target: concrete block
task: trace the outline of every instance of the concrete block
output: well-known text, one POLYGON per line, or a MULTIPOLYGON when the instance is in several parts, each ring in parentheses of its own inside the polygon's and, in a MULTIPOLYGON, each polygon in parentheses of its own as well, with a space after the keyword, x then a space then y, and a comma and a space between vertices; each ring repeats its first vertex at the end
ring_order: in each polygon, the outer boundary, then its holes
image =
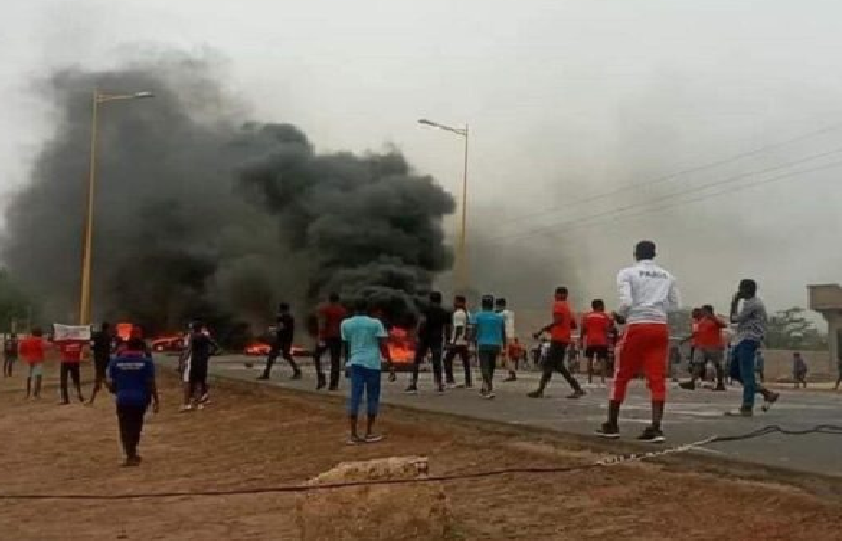
MULTIPOLYGON (((449 526, 449 518, 446 494, 441 483, 428 482, 378 486, 350 487, 305 493, 299 499, 297 507, 297 520, 301 541, 404 540, 438 541, 444 538, 449 526)), ((357 481, 411 479, 425 478, 428 474, 428 461, 422 457, 392 457, 361 462, 343 463, 309 481, 310 485, 341 483, 357 481)))

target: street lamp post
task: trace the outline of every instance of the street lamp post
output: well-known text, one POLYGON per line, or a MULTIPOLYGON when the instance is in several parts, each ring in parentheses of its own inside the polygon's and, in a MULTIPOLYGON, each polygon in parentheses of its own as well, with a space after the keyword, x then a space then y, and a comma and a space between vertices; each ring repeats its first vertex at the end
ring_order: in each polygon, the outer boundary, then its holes
POLYGON ((86 325, 90 323, 91 309, 90 295, 92 242, 96 172, 98 119, 100 105, 107 102, 140 99, 154 97, 152 92, 138 92, 130 94, 107 94, 95 89, 92 94, 92 113, 89 173, 87 181, 87 191, 85 220, 83 238, 81 276, 80 309, 79 321, 80 325, 86 325))
POLYGON ((468 283, 468 263, 466 251, 467 247, 467 196, 468 162, 469 136, 469 127, 466 123, 464 128, 456 128, 431 121, 427 119, 419 119, 418 123, 453 133, 462 137, 464 142, 464 153, 462 183, 461 206, 461 224, 457 243, 455 267, 456 287, 455 289, 463 293, 467 291, 468 283))

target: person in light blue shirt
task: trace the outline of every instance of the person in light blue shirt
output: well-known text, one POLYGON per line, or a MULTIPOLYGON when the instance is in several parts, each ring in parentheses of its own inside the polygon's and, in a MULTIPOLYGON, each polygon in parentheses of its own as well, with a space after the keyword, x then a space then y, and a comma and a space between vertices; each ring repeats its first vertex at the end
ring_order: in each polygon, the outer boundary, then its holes
MULTIPOLYGON (((351 386, 348 403, 348 417, 351 431, 348 444, 367 443, 374 443, 382 440, 382 436, 375 434, 373 430, 379 407, 381 384, 381 358, 385 359, 391 372, 392 368, 390 355, 387 344, 388 335, 381 321, 367 315, 368 303, 364 300, 358 300, 355 304, 355 311, 353 316, 342 321, 340 329, 345 351, 346 365, 350 374, 351 386), (358 414, 363 394, 367 397, 367 427, 365 436, 360 439, 357 429, 358 414)), ((393 371, 389 378, 394 379, 393 371)))
POLYGON ((484 295, 481 304, 481 311, 474 316, 472 320, 474 327, 474 335, 483 381, 481 396, 486 399, 493 399, 495 396, 493 392, 493 375, 497 360, 506 341, 505 324, 505 317, 500 313, 494 312, 494 298, 490 295, 484 295))

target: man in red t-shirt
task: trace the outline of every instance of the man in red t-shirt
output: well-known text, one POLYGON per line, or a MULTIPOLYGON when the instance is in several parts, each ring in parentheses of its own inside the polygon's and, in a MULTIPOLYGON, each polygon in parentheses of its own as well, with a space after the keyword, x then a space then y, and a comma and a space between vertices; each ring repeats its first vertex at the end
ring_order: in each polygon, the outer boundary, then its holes
POLYGON ((314 354, 314 363, 317 371, 318 383, 317 390, 325 387, 325 376, 321 366, 321 357, 327 351, 330 356, 330 383, 328 389, 332 391, 338 389, 341 366, 342 345, 341 332, 341 323, 347 316, 347 311, 340 301, 339 295, 331 292, 327 302, 318 308, 318 342, 314 354))
POLYGON ((68 391, 68 374, 72 380, 77 394, 79 402, 84 402, 84 397, 81 390, 80 371, 80 365, 85 347, 89 340, 60 340, 54 342, 58 347, 60 355, 60 373, 61 405, 65 405, 69 404, 68 391))
POLYGON ((696 357, 693 361, 693 369, 690 381, 679 384, 682 388, 691 390, 695 389, 696 380, 704 377, 707 363, 711 361, 716 372, 717 384, 715 391, 725 391, 723 362, 724 358, 724 344, 722 338, 722 329, 726 328, 726 323, 715 315, 714 306, 706 305, 700 309, 700 317, 696 323, 695 330, 691 338, 694 344, 696 357))
MULTIPOLYGON (((691 312, 690 335, 681 341, 680 344, 688 342, 690 347, 689 356, 688 369, 691 375, 694 374, 697 369, 694 364, 697 362, 696 347, 697 336, 699 329, 699 324, 702 318, 702 308, 693 308, 691 312)), ((688 383, 681 384, 681 388, 687 388, 688 383)))
POLYGON ((542 397, 546 386, 550 380, 554 370, 562 374, 573 390, 573 393, 567 398, 576 399, 582 397, 585 393, 577 381, 570 373, 565 365, 566 351, 572 339, 572 330, 576 328, 575 318, 568 302, 568 291, 565 286, 556 288, 552 310, 553 322, 543 328, 533 335, 536 340, 545 332, 550 332, 550 347, 543 365, 543 373, 537 390, 532 392, 527 395, 534 398, 542 397))
POLYGON ((599 362, 600 367, 601 383, 605 384, 609 355, 609 336, 612 331, 613 320, 605 311, 604 301, 596 298, 592 303, 592 311, 583 315, 581 327, 581 346, 584 350, 587 361, 587 369, 588 383, 592 383, 592 379, 595 360, 599 362))
POLYGON ((43 367, 45 359, 45 342, 41 328, 35 327, 30 336, 21 340, 18 345, 20 357, 29 365, 29 373, 27 379, 27 399, 33 396, 37 399, 40 398, 40 393, 42 385, 43 367), (33 392, 33 382, 34 384, 34 395, 33 392))

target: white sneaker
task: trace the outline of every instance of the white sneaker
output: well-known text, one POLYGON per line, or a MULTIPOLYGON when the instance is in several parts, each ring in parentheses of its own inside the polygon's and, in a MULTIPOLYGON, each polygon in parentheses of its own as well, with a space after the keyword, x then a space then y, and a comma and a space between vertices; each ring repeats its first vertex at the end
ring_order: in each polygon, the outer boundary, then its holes
POLYGON ((201 403, 196 406, 196 410, 204 410, 205 408, 205 406, 201 403))
POLYGON ((193 410, 193 406, 191 405, 182 405, 179 410, 181 412, 189 412, 193 410))

